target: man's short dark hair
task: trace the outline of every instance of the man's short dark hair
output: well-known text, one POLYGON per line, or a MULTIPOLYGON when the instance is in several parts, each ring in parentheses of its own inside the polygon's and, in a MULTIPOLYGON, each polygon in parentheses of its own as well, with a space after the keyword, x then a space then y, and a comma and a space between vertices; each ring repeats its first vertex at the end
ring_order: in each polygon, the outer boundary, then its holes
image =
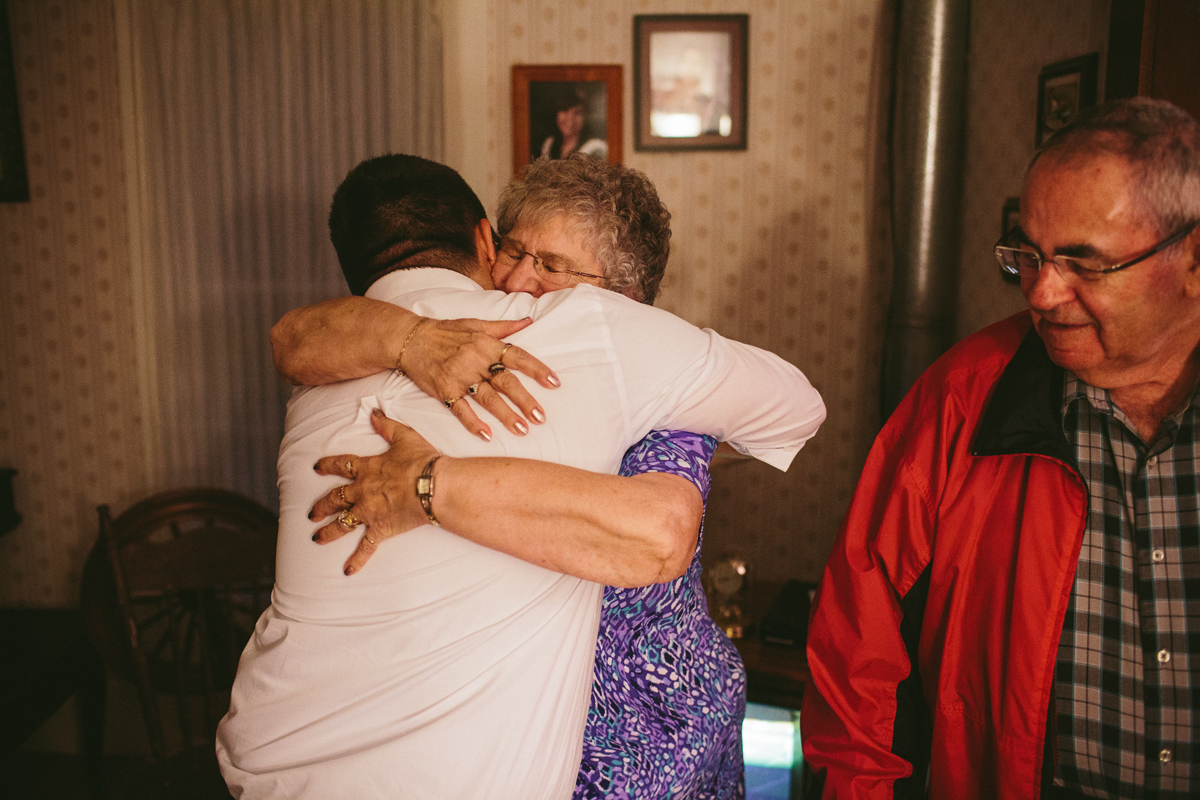
POLYGON ((361 296, 378 277, 395 270, 420 266, 437 266, 462 272, 473 267, 476 256, 475 228, 488 214, 474 192, 454 169, 441 164, 411 155, 391 154, 364 160, 349 173, 334 194, 329 219, 331 238, 351 293, 361 296))

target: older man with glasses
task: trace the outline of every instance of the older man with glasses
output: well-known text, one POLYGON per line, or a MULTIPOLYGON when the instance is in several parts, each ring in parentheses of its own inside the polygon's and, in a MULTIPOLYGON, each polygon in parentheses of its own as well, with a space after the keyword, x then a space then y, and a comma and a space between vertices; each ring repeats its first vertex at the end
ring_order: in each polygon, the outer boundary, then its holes
POLYGON ((966 339, 931 367, 901 404, 875 442, 815 600, 808 645, 812 676, 803 711, 804 754, 824 783, 825 797, 1036 798, 1180 798, 1200 796, 1200 498, 1200 229, 1200 124, 1166 102, 1136 97, 1085 111, 1034 154, 1021 197, 1021 225, 994 248, 1002 269, 1018 276, 1030 309, 966 339))

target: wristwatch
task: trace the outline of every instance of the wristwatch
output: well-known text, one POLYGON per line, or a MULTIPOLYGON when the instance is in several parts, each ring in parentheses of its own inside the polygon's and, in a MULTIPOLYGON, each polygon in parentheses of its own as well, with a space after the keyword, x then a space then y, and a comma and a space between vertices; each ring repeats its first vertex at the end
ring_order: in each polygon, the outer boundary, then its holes
POLYGON ((416 483, 416 491, 418 499, 431 524, 440 527, 440 523, 436 517, 432 508, 432 503, 434 488, 434 482, 433 473, 434 465, 441 456, 440 454, 431 459, 425 466, 416 483))

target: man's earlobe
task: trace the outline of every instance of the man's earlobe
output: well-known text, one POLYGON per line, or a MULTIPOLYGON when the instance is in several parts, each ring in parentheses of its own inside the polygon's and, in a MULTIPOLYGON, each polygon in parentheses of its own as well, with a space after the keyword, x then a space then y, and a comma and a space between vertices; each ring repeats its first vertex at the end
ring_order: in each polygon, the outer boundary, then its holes
POLYGON ((489 221, 485 218, 480 220, 475 229, 475 240, 477 255, 480 259, 486 259, 484 266, 490 270, 496 259, 495 233, 489 221))

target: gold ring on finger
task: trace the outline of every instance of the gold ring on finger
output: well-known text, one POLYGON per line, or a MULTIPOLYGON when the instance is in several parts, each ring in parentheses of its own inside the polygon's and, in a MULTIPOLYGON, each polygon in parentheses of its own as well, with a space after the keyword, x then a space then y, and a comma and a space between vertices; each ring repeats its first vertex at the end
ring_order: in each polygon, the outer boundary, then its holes
POLYGON ((505 365, 498 361, 491 364, 488 368, 489 372, 493 377, 505 371, 506 369, 505 365))
POLYGON ((473 396, 477 394, 480 385, 480 381, 471 385, 467 389, 468 393, 473 396))
POLYGON ((355 478, 354 469, 354 459, 349 457, 345 463, 345 470, 351 478, 355 478))
POLYGON ((353 514, 349 509, 348 509, 338 515, 337 520, 344 528, 347 531, 351 531, 357 527, 362 523, 353 514))
POLYGON ((497 360, 497 363, 501 363, 505 355, 512 346, 512 343, 505 342, 502 350, 497 360))
POLYGON ((373 546, 377 546, 378 542, 375 541, 371 538, 369 530, 364 536, 365 540, 373 546))
POLYGON ((456 398, 449 398, 444 400, 444 404, 447 409, 452 409, 453 405, 461 399, 463 399, 460 397, 456 398))
POLYGON ((349 502, 344 495, 344 491, 345 485, 342 485, 337 488, 337 495, 340 503, 348 508, 352 507, 353 503, 349 502))

